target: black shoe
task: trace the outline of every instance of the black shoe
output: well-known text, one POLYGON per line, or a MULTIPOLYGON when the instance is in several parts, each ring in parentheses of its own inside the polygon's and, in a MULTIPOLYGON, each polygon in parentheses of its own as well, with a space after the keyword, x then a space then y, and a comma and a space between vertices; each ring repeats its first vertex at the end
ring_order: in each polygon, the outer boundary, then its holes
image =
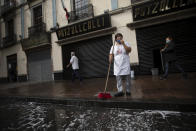
POLYGON ((119 92, 114 95, 116 97, 124 96, 124 93, 123 92, 119 92))
POLYGON ((162 76, 161 75, 160 80, 166 80, 168 78, 164 76, 162 76))
POLYGON ((132 94, 130 92, 126 92, 126 96, 130 96, 132 94))

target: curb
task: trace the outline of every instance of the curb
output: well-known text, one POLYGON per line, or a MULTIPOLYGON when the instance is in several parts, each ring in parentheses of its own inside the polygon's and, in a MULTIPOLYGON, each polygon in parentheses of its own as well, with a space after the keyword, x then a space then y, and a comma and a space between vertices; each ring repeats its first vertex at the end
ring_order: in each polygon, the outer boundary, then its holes
POLYGON ((38 97, 34 97, 14 96, 10 96, 6 97, 4 96, 0 96, 0 104, 11 102, 21 101, 24 102, 29 102, 48 103, 54 104, 73 105, 77 106, 94 107, 114 108, 139 109, 148 110, 166 110, 171 111, 190 112, 195 112, 196 110, 196 104, 195 102, 183 103, 170 102, 156 101, 133 100, 129 101, 115 100, 111 100, 91 99, 82 99, 76 98, 72 99, 68 98, 52 98, 38 97))

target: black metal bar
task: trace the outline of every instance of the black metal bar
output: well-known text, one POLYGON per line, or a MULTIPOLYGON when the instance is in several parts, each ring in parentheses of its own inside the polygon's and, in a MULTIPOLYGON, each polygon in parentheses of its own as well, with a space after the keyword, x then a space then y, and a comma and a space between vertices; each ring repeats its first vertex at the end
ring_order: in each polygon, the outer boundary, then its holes
POLYGON ((3 4, 5 5, 1 6, 1 15, 2 15, 11 10, 15 8, 16 6, 16 0, 9 0, 5 3, 3 4))
POLYGON ((32 36, 42 32, 46 32, 46 24, 42 22, 43 23, 38 24, 28 28, 29 37, 30 36, 32 36))
POLYGON ((12 35, 7 36, 3 38, 2 43, 2 48, 10 46, 16 44, 17 41, 16 34, 12 34, 12 35))
POLYGON ((75 21, 83 19, 89 17, 93 17, 94 16, 93 5, 91 4, 87 4, 89 5, 86 5, 80 8, 76 8, 76 9, 68 13, 70 14, 69 22, 75 22, 75 21))

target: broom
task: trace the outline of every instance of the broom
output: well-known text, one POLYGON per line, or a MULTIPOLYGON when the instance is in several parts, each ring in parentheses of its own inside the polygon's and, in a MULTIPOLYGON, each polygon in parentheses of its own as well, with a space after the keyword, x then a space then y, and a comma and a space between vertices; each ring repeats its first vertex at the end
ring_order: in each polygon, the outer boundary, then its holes
POLYGON ((112 97, 110 94, 111 93, 106 93, 107 86, 108 82, 110 69, 111 65, 111 64, 110 62, 107 75, 107 79, 106 80, 104 92, 98 94, 98 98, 104 99, 108 99, 112 97))
MULTIPOLYGON (((109 94, 111 93, 106 93, 107 87, 109 76, 111 66, 111 62, 110 61, 108 69, 107 78, 106 80, 104 92, 98 94, 98 98, 103 99, 108 99, 113 97, 109 94)), ((114 42, 113 48, 112 51, 112 55, 113 53, 115 43, 115 40, 114 42)))

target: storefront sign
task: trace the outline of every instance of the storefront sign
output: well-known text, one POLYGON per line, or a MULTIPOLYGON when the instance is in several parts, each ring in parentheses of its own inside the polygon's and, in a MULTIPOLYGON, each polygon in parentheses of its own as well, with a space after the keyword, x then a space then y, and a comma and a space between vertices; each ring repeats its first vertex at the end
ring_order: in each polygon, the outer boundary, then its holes
POLYGON ((87 33, 94 31, 99 30, 106 28, 111 27, 111 24, 109 14, 105 14, 103 15, 89 19, 85 21, 71 25, 58 29, 56 32, 58 39, 59 40, 65 39, 68 38, 79 35, 87 33))
POLYGON ((133 5, 133 17, 134 21, 143 19, 155 16, 163 15, 164 14, 181 10, 189 8, 196 7, 196 0, 152 0, 144 3, 133 5))

